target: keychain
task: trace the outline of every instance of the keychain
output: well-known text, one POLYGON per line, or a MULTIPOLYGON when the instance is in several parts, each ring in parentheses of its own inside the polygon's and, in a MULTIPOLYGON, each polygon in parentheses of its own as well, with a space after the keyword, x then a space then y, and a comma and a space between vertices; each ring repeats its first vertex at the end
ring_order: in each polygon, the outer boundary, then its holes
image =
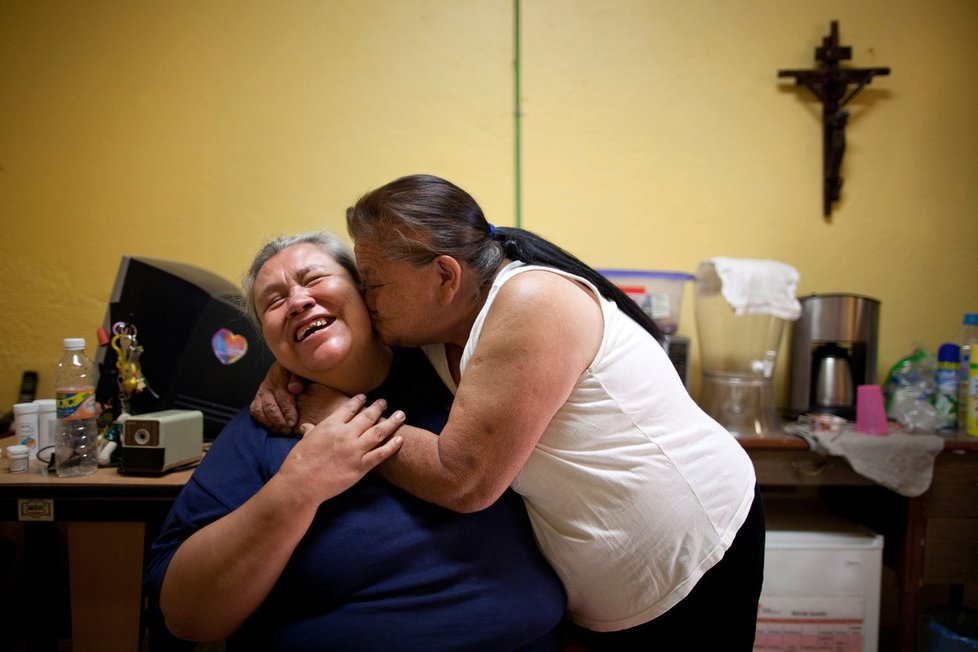
POLYGON ((118 373, 117 379, 120 395, 120 406, 123 413, 129 414, 130 401, 133 394, 137 394, 147 389, 155 396, 155 392, 150 388, 142 372, 139 359, 143 351, 137 340, 137 330, 135 326, 124 322, 117 322, 113 327, 113 336, 111 340, 111 344, 116 353, 116 366, 118 373))

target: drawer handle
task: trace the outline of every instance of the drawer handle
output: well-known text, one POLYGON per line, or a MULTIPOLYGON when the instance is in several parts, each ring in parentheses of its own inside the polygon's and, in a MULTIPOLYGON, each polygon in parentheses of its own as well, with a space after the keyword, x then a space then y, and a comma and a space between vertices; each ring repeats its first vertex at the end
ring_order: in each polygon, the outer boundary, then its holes
POLYGON ((820 461, 807 466, 805 463, 795 461, 790 464, 791 468, 795 471, 803 475, 810 477, 816 477, 821 475, 825 472, 829 465, 828 461, 820 461))

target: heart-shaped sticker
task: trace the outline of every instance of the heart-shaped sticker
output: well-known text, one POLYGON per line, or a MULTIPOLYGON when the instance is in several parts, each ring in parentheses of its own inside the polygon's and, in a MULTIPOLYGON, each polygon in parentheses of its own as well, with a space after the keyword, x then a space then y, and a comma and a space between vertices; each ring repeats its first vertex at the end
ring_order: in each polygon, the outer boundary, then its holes
POLYGON ((218 360, 224 365, 229 365, 233 364, 245 356, 248 349, 248 341, 243 335, 239 335, 226 328, 222 328, 215 332, 211 339, 212 349, 218 360))

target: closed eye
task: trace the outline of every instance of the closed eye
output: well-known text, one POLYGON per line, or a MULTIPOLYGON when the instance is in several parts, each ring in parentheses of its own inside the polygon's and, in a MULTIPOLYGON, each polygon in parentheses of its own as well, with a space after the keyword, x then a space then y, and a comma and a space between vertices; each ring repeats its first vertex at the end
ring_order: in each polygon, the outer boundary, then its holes
POLYGON ((263 312, 267 312, 282 304, 285 300, 284 296, 279 295, 270 298, 265 305, 263 312))

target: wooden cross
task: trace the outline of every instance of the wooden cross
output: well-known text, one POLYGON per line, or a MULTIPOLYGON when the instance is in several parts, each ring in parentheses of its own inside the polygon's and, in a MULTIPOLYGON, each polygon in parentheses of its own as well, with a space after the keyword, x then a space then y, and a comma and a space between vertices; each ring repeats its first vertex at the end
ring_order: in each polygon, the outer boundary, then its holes
POLYGON ((891 70, 887 67, 858 69, 854 68, 841 68, 838 62, 851 59, 851 47, 839 45, 838 21, 831 21, 829 35, 823 39, 822 46, 815 49, 815 58, 821 64, 814 70, 778 70, 778 77, 794 77, 797 85, 802 85, 810 89, 823 104, 823 167, 824 171, 823 210, 825 218, 830 216, 832 203, 840 200, 842 181, 840 170, 845 148, 845 128, 850 114, 844 108, 876 75, 888 75, 891 70))

